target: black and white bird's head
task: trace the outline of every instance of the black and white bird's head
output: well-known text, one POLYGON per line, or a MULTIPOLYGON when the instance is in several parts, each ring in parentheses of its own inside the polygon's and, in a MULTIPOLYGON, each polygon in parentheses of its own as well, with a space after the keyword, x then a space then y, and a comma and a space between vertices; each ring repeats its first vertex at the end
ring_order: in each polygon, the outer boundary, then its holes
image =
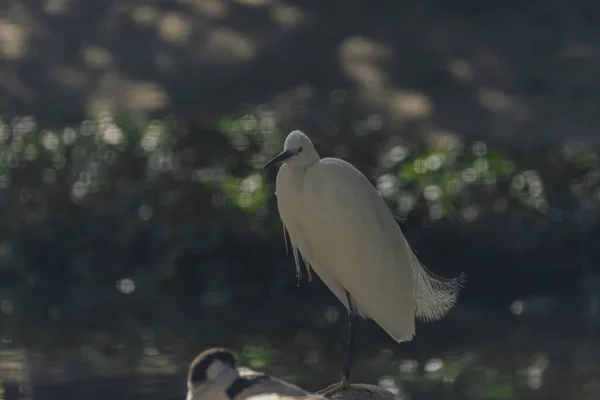
POLYGON ((188 391, 187 396, 187 400, 193 400, 216 399, 214 400, 226 399, 225 391, 229 384, 237 377, 236 362, 234 355, 228 350, 221 348, 211 348, 199 354, 192 362, 189 368, 187 382, 188 391))
POLYGON ((187 383, 188 390, 187 395, 187 400, 248 400, 254 396, 263 395, 277 395, 281 398, 288 396, 305 396, 309 393, 294 385, 271 376, 243 367, 237 367, 234 355, 228 350, 221 348, 211 348, 201 353, 194 359, 189 368, 187 383))

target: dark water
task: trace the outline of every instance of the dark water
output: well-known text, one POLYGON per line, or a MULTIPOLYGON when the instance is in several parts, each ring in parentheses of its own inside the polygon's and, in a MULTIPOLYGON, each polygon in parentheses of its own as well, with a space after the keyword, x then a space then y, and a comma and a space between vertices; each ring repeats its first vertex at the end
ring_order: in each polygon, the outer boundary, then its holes
MULTIPOLYGON (((456 312, 445 321, 431 324, 419 324, 416 338, 411 343, 395 344, 371 322, 362 323, 359 327, 354 376, 355 381, 379 384, 413 399, 447 398, 458 399, 600 399, 600 348, 594 324, 569 320, 557 321, 547 318, 508 316, 485 317, 464 312, 456 312)), ((5 348, 0 354, 0 370, 3 382, 3 400, 30 399, 167 399, 185 398, 185 374, 188 363, 199 351, 212 346, 227 346, 235 352, 239 363, 268 372, 296 383, 310 390, 316 390, 336 380, 342 361, 345 318, 329 308, 320 323, 304 326, 277 325, 277 321, 259 326, 248 323, 231 328, 230 333, 217 339, 191 341, 182 337, 148 343, 140 352, 122 348, 84 346, 40 351, 5 348)))

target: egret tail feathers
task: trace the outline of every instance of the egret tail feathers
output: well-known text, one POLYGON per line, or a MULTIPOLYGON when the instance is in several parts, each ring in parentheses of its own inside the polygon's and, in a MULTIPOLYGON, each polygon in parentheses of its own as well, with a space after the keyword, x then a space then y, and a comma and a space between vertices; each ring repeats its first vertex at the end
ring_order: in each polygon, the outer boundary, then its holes
POLYGON ((457 278, 449 279, 438 276, 426 268, 419 260, 409 244, 406 242, 410 257, 415 286, 414 292, 415 304, 415 314, 418 319, 424 321, 434 321, 438 320, 448 313, 456 303, 459 291, 464 285, 466 281, 466 277, 464 273, 457 278))

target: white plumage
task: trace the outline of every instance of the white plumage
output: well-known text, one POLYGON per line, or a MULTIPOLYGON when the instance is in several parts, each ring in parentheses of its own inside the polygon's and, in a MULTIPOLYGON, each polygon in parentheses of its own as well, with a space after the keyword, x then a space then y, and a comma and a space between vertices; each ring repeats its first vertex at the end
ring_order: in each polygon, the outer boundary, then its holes
POLYGON ((455 304, 462 278, 447 280, 436 276, 421 264, 407 242, 394 216, 381 196, 365 176, 348 162, 334 158, 321 159, 309 138, 300 131, 292 131, 286 139, 283 152, 264 167, 283 161, 277 176, 276 185, 277 204, 284 227, 288 231, 296 262, 297 272, 301 274, 300 258, 304 259, 309 275, 311 267, 327 286, 347 308, 365 318, 371 318, 398 342, 410 341, 415 333, 415 317, 427 321, 437 320, 446 314, 455 304), (350 296, 353 310, 348 305, 346 290, 350 296))

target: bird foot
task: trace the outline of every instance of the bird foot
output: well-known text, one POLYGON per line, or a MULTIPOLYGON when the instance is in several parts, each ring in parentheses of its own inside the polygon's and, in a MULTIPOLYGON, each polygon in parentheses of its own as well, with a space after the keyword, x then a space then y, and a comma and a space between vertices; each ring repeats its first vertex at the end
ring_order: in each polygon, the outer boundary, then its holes
POLYGON ((330 397, 334 395, 336 393, 352 387, 353 385, 349 383, 347 379, 343 378, 342 381, 333 384, 315 393, 317 394, 326 397, 330 397))

